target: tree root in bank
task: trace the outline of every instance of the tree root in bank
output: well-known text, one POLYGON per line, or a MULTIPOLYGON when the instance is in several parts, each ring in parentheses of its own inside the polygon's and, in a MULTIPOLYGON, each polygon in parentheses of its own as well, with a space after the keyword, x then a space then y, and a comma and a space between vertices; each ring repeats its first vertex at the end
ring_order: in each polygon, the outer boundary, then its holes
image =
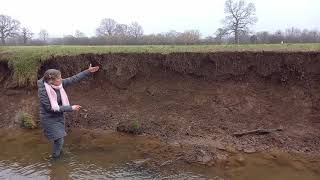
POLYGON ((234 133, 233 136, 238 137, 239 137, 250 134, 261 135, 272 133, 278 131, 283 131, 283 128, 277 128, 273 129, 258 129, 246 131, 238 133, 234 133))

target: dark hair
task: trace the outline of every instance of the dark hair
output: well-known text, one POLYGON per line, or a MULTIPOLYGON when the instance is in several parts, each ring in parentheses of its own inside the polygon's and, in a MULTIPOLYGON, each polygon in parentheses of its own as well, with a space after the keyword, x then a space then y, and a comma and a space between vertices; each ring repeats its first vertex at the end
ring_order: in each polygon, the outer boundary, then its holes
POLYGON ((51 83, 51 81, 60 77, 61 76, 61 72, 59 70, 53 69, 48 69, 44 74, 43 78, 45 82, 50 83, 51 83))

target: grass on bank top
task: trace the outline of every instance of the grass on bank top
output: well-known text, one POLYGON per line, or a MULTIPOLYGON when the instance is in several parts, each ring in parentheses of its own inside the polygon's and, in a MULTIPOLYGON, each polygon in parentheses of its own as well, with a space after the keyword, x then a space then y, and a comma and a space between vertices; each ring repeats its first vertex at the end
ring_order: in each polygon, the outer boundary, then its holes
POLYGON ((235 51, 271 51, 284 52, 307 51, 320 51, 320 43, 316 43, 312 44, 257 44, 235 45, 163 45, 119 46, 66 46, 62 45, 42 46, 0 46, 0 57, 3 56, 9 59, 9 65, 13 73, 13 81, 17 82, 19 86, 23 86, 34 85, 41 62, 45 60, 50 56, 63 55, 74 55, 86 53, 96 53, 100 54, 107 53, 163 53, 165 54, 175 52, 212 52, 235 51))

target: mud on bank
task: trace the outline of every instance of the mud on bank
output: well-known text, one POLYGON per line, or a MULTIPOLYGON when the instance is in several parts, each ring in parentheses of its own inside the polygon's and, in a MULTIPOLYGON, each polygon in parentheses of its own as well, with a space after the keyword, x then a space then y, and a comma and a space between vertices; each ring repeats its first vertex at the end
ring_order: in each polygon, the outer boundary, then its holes
MULTIPOLYGON (((277 148, 288 152, 320 153, 320 131, 319 110, 320 90, 319 84, 320 72, 320 52, 217 52, 215 53, 179 53, 161 54, 153 53, 149 54, 139 53, 85 54, 74 56, 53 56, 42 62, 38 72, 38 79, 42 76, 45 70, 51 68, 60 69, 64 77, 70 76, 88 67, 90 63, 101 66, 101 71, 74 87, 67 89, 72 104, 82 104, 83 110, 79 113, 70 113, 66 115, 67 128, 79 128, 94 129, 99 128, 141 133, 159 137, 172 143, 178 145, 190 144, 196 147, 211 147, 230 152, 237 151, 249 153, 277 148), (263 135, 250 134, 235 138, 234 133, 261 128, 267 129, 280 127, 284 130, 263 135)), ((1 60, 0 65, 1 84, 0 107, 0 128, 15 126, 17 111, 25 111, 37 118, 38 110, 37 88, 31 85, 27 87, 20 87, 11 79, 12 71, 8 65, 8 61, 1 60)))

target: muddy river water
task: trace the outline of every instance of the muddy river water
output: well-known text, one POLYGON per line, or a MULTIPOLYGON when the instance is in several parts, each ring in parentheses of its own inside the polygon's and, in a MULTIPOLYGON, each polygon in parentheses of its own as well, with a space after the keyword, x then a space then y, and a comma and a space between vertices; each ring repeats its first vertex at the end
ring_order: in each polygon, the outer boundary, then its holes
POLYGON ((56 179, 60 180, 65 179, 226 179, 245 180, 249 179, 272 180, 316 180, 320 179, 320 167, 316 167, 319 163, 319 159, 315 159, 301 158, 297 159, 285 155, 263 154, 256 154, 244 155, 239 159, 224 166, 220 165, 214 166, 206 166, 197 164, 179 163, 173 163, 165 167, 154 167, 148 166, 146 162, 152 161, 153 153, 165 144, 156 139, 144 136, 133 136, 106 131, 100 132, 81 130, 74 130, 66 137, 64 149, 61 159, 55 160, 48 159, 51 149, 51 145, 43 136, 41 130, 5 129, 0 129, 0 179, 56 179))

